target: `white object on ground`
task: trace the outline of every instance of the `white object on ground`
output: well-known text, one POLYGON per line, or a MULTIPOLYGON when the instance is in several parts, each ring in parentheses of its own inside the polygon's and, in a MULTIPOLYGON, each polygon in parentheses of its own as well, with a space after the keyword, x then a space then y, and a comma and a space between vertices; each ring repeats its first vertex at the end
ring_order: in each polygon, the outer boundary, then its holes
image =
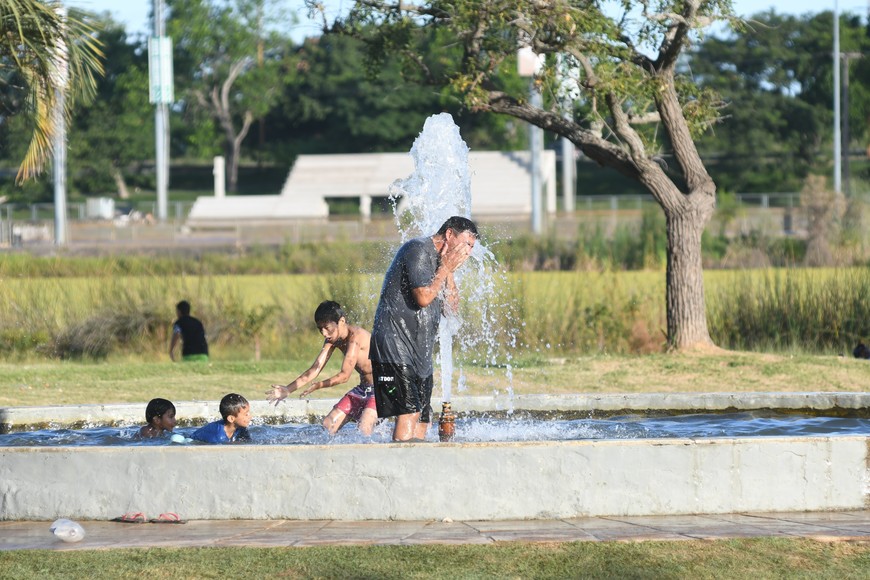
POLYGON ((78 542, 85 538, 85 531, 81 525, 76 522, 63 518, 61 518, 52 523, 49 530, 57 537, 66 542, 78 542))

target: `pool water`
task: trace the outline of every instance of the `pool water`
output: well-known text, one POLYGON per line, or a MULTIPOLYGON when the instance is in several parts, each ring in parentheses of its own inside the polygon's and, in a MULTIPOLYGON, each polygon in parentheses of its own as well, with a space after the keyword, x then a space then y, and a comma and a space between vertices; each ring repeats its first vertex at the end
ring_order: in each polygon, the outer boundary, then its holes
MULTIPOLYGON (((694 438, 736 437, 870 435, 870 419, 831 417, 758 412, 664 416, 625 415, 601 419, 544 419, 529 417, 494 418, 485 416, 457 418, 454 441, 460 443, 478 442, 557 441, 623 439, 694 438)), ((167 438, 140 439, 137 435, 140 425, 125 427, 95 426, 83 429, 47 429, 16 432, 0 435, 0 446, 119 446, 176 445, 167 438)), ((319 424, 293 423, 278 425, 255 423, 249 428, 253 441, 248 444, 310 445, 354 443, 385 443, 391 440, 392 423, 385 421, 376 427, 371 437, 364 437, 349 423, 334 437, 329 437, 319 424)), ((197 427, 176 428, 175 433, 190 436, 197 427)), ((427 440, 438 442, 437 428, 429 428, 427 440)))

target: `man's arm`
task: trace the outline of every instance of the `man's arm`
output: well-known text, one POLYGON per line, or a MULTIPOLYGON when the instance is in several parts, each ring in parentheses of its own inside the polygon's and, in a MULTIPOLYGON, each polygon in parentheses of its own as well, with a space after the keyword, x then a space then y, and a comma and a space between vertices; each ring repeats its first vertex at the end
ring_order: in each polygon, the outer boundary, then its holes
POLYGON ((448 278, 452 277, 450 272, 444 264, 440 264, 436 270, 435 275, 429 285, 412 289, 411 292, 415 302, 421 308, 425 308, 434 301, 437 297, 448 278))
POLYGON ((177 345, 180 340, 180 336, 181 336, 179 332, 173 332, 171 340, 169 350, 169 354, 170 358, 174 363, 175 359, 175 350, 177 345))
POLYGON ((459 293, 452 271, 446 280, 445 297, 443 308, 445 314, 454 314, 458 311, 459 305, 459 293))

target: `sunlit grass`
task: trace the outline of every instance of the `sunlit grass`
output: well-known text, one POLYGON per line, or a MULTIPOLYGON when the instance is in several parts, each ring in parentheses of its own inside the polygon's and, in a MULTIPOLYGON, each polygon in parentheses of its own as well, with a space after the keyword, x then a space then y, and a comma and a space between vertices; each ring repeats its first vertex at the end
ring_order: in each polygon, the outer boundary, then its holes
POLYGON ((823 542, 805 539, 766 538, 712 541, 523 543, 505 542, 492 545, 446 545, 356 546, 289 548, 162 548, 55 552, 47 551, 0 552, 0 576, 19 580, 66 578, 120 579, 149 577, 162 578, 212 578, 242 576, 252 578, 428 578, 684 578, 703 579, 726 578, 761 578, 820 579, 865 578, 870 564, 870 547, 866 543, 844 542, 823 542))

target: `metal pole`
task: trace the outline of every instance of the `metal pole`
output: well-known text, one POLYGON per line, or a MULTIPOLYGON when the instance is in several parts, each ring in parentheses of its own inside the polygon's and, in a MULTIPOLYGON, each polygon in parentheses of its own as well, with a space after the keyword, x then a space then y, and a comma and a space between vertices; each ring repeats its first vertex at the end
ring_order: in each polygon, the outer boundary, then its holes
MULTIPOLYGON (((169 156, 168 152, 169 130, 168 105, 161 101, 156 103, 155 116, 155 157, 157 204, 157 220, 162 223, 166 221, 167 217, 168 193, 168 166, 169 156)), ((159 39, 165 35, 163 14, 164 8, 164 0, 154 0, 154 36, 159 39)))
MULTIPOLYGON (((543 131, 537 126, 530 124, 529 129, 531 162, 530 166, 531 174, 531 180, 532 228, 533 234, 538 235, 542 233, 542 225, 541 166, 540 158, 543 147, 543 131)), ((534 76, 530 84, 530 103, 535 108, 540 110, 543 106, 542 96, 535 86, 534 76)))
POLYGON ((55 131, 53 147, 53 166, 55 239, 55 246, 64 246, 67 241, 66 224, 67 220, 66 203, 67 199, 66 190, 66 129, 63 109, 65 98, 64 89, 55 89, 56 97, 55 109, 53 113, 55 117, 55 131))
MULTIPOLYGON (((562 137, 561 141, 563 177, 562 189, 563 193, 563 204, 565 212, 572 213, 575 209, 576 179, 575 175, 576 171, 574 155, 574 144, 568 138, 562 137)), ((571 117, 566 114, 566 119, 571 117)))
POLYGON ((840 76, 840 52, 839 29, 839 20, 838 1, 834 0, 833 24, 834 28, 833 67, 834 103, 834 136, 833 140, 834 154, 834 189, 836 193, 842 193, 841 180, 841 167, 842 163, 841 142, 840 76))
POLYGON ((843 55, 843 77, 842 100, 842 142, 841 149, 843 157, 842 170, 844 191, 847 196, 851 194, 849 152, 850 137, 849 124, 849 52, 843 55))
MULTIPOLYGON (((53 163, 55 242, 55 246, 63 246, 67 243, 66 176, 67 168, 66 155, 65 93, 67 89, 68 75, 68 51, 62 39, 54 58, 53 67, 56 75, 55 102, 53 111, 55 130, 52 142, 53 163)), ((62 21, 62 29, 65 37, 67 12, 63 6, 59 5, 56 9, 62 21)))

